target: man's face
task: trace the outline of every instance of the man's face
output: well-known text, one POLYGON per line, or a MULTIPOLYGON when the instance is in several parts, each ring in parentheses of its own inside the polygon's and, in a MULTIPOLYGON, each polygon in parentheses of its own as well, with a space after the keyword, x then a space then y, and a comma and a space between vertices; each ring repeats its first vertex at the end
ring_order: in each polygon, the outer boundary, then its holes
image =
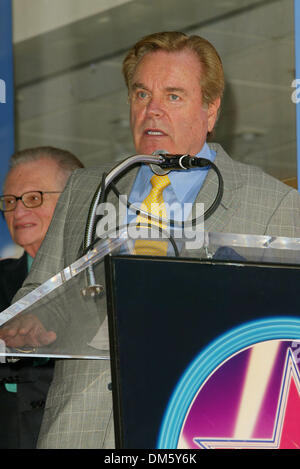
MULTIPOLYGON (((30 256, 34 258, 45 236, 52 218, 58 198, 60 194, 43 194, 43 204, 35 208, 26 208, 21 200, 17 200, 17 205, 15 210, 4 213, 7 224, 12 238, 15 243, 23 247, 30 256)), ((10 195, 20 196, 26 192, 31 191, 62 191, 62 180, 59 168, 55 162, 49 159, 42 159, 38 161, 24 163, 17 166, 11 170, 6 180, 4 190, 4 195, 12 194, 10 195)))
POLYGON ((207 132, 213 129, 217 116, 220 100, 218 99, 213 103, 207 106, 203 104, 200 82, 202 70, 196 55, 191 51, 186 49, 179 52, 172 52, 158 51, 145 55, 138 65, 133 76, 130 98, 131 109, 130 113, 131 127, 136 151, 140 154, 151 154, 157 150, 165 150, 170 153, 187 153, 193 155, 198 154, 206 140, 207 132))

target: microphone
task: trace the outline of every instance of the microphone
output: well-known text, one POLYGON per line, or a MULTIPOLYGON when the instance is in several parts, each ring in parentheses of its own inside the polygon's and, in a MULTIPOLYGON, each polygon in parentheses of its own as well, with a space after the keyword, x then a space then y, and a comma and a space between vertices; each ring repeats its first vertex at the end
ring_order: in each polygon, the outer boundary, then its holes
POLYGON ((161 156, 161 161, 157 164, 152 164, 150 165, 153 172, 159 175, 168 174, 172 170, 186 170, 197 167, 204 167, 213 165, 210 160, 189 155, 190 154, 170 154, 164 150, 157 150, 151 154, 161 156))
POLYGON ((164 169, 181 169, 185 170, 198 166, 195 157, 191 157, 191 156, 187 154, 181 155, 183 154, 165 154, 160 156, 164 157, 163 158, 163 160, 160 164, 160 167, 164 169))

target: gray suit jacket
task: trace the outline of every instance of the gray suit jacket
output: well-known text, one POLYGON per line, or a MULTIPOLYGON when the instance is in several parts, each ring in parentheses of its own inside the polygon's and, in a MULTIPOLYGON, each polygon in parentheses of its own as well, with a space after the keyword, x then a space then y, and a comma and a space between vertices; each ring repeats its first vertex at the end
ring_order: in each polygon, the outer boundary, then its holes
MULTIPOLYGON (((109 360, 75 360, 57 361, 54 379, 48 397, 38 448, 112 448, 114 444, 109 360)), ((221 172, 224 182, 224 194, 220 205, 216 211, 205 223, 205 230, 235 233, 300 237, 300 197, 296 191, 265 174, 261 170, 233 161, 217 143, 209 145, 217 152, 215 163, 221 172)), ((53 220, 24 285, 15 298, 19 298, 78 258, 83 239, 89 206, 95 191, 101 181, 102 172, 107 168, 78 170, 71 176, 64 192, 58 202, 53 220)), ((68 346, 79 347, 81 337, 72 326, 74 311, 85 316, 90 325, 83 341, 92 341, 96 331, 101 331, 98 339, 98 347, 103 349, 108 348, 105 295, 95 300, 90 298, 84 299, 79 293, 84 276, 80 275, 71 286, 55 294, 53 299, 42 306, 38 305, 42 319, 50 329, 59 323, 62 331, 68 331, 72 337, 68 346)), ((211 205, 218 189, 217 177, 213 171, 209 171, 207 178, 195 201, 204 203, 206 208, 211 205)), ((138 169, 133 169, 118 181, 118 187, 121 194, 129 194, 138 169)), ((103 264, 96 266, 96 276, 103 284, 104 280, 103 264)), ((116 196, 111 193, 108 200, 116 204, 116 196)), ((192 251, 183 253, 194 257, 198 254, 192 251)), ((34 307, 32 313, 38 310, 34 307)))

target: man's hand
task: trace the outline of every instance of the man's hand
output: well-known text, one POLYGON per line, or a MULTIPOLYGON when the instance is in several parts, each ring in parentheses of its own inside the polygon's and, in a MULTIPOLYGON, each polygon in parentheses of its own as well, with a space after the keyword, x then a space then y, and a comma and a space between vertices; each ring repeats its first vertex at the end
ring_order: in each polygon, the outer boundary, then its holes
POLYGON ((56 340, 56 336, 55 332, 46 330, 40 320, 35 316, 31 314, 25 314, 25 315, 15 318, 9 321, 3 326, 0 329, 0 337, 5 343, 7 347, 22 347, 26 346, 37 347, 49 345, 56 340))

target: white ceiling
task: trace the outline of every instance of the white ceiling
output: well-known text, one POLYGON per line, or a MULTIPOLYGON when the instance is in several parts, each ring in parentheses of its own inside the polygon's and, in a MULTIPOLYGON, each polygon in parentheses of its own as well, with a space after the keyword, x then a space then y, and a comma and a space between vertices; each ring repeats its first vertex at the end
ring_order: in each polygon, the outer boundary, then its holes
POLYGON ((296 176, 296 109, 291 100, 292 89, 291 84, 295 77, 294 62, 294 35, 293 0, 134 0, 129 3, 27 40, 15 45, 16 129, 17 145, 19 149, 39 145, 52 145, 66 148, 78 155, 87 166, 94 166, 103 161, 115 161, 134 153, 129 129, 127 96, 121 73, 121 62, 126 51, 138 38, 151 32, 165 30, 179 30, 204 36, 214 44, 223 59, 226 78, 226 88, 222 112, 214 138, 236 159, 260 166, 276 177, 282 179, 296 176))

